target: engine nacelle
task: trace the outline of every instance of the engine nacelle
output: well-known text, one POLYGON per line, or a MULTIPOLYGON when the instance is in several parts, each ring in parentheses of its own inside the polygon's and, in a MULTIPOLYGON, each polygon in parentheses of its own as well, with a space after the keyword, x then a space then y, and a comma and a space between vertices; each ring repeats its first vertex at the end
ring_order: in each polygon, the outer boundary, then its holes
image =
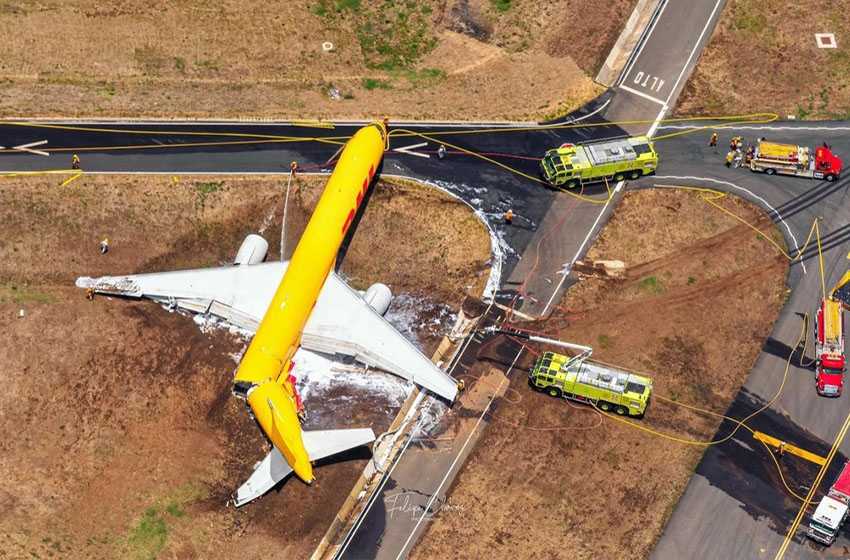
POLYGON ((242 243, 235 257, 234 264, 239 265, 248 265, 257 264, 263 262, 266 256, 268 249, 268 243, 262 236, 255 234, 249 234, 242 243))
POLYGON ((369 287, 363 297, 367 304, 382 316, 386 313, 392 299, 392 293, 387 285, 380 283, 375 283, 369 287))

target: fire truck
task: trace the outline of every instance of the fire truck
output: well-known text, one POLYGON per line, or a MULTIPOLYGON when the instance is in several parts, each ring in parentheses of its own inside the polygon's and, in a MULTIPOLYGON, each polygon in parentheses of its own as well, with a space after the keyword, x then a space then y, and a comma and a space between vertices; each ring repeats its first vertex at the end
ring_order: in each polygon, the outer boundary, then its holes
POLYGON ((645 136, 640 136, 578 145, 567 143, 546 152, 540 163, 542 176, 549 185, 568 189, 572 189, 584 184, 606 180, 620 181, 627 178, 634 179, 653 173, 658 166, 658 156, 651 141, 645 136))
POLYGON ((605 412, 613 410, 616 414, 642 417, 648 405, 652 389, 651 379, 621 370, 592 363, 586 360, 584 355, 572 357, 548 351, 540 356, 529 373, 529 382, 533 388, 545 392, 554 397, 560 397, 592 404, 605 412))
POLYGON ((816 319, 815 347, 816 351, 816 384, 818 395, 836 397, 841 395, 843 384, 843 376, 845 365, 842 307, 841 302, 831 298, 827 298, 822 300, 817 312, 816 319))
POLYGON ((757 145, 749 164, 751 170, 755 172, 761 172, 771 175, 778 174, 791 175, 816 179, 824 179, 830 182, 837 180, 842 169, 842 160, 832 152, 830 147, 825 143, 815 149, 812 157, 810 147, 787 144, 774 143, 761 140, 757 145))
POLYGON ((830 291, 827 297, 821 301, 816 314, 815 328, 816 374, 816 388, 819 395, 836 397, 841 395, 843 384, 843 375, 846 364, 843 328, 843 309, 850 306, 850 271, 846 271, 838 282, 830 291))
POLYGON ((642 417, 649 403, 652 390, 652 380, 620 369, 590 362, 589 358, 594 350, 590 347, 554 339, 535 334, 507 325, 487 327, 481 331, 488 333, 498 333, 538 343, 566 348, 578 352, 574 357, 547 351, 539 357, 529 372, 528 381, 532 388, 558 398, 565 398, 591 404, 606 412, 612 411, 619 415, 642 417))
POLYGON ((837 534, 848 514, 848 504, 850 504, 850 461, 847 461, 826 496, 822 498, 810 520, 807 536, 812 539, 828 546, 834 542, 837 534))

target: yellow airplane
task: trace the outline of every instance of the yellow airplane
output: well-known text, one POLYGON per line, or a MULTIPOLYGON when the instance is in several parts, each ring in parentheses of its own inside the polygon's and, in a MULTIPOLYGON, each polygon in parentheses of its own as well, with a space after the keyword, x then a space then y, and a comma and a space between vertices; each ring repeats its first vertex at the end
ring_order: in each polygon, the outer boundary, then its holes
POLYGON ((234 394, 246 399, 254 416, 274 448, 233 497, 238 507, 265 493, 292 472, 308 484, 314 480, 312 461, 374 441, 372 429, 302 431, 299 416, 303 409, 292 374, 294 354, 302 346, 319 351, 345 354, 408 379, 452 402, 457 394, 457 382, 428 360, 381 317, 390 301, 387 287, 377 284, 362 298, 332 272, 341 245, 380 166, 388 132, 383 123, 373 123, 358 130, 344 148, 289 263, 263 263, 268 245, 259 235, 248 236, 236 256, 235 266, 115 277, 79 278, 76 285, 99 293, 148 298, 176 308, 214 317, 256 332, 235 373, 234 394))

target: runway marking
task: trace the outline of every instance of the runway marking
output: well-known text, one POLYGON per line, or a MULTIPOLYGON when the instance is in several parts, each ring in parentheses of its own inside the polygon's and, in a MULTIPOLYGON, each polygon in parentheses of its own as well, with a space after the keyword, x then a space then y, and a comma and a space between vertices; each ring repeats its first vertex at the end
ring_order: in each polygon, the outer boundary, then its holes
POLYGON ((666 100, 665 99, 665 104, 669 104, 669 103, 686 71, 694 55, 700 47, 700 43, 713 19, 715 14, 720 6, 725 0, 716 0, 715 5, 700 34, 695 43, 694 47, 685 63, 666 100))
MULTIPOLYGON (((434 502, 437 498, 443 486, 461 458, 466 448, 477 431, 484 417, 489 411, 495 399, 492 396, 484 410, 480 415, 460 450, 433 494, 427 503, 422 514, 398 554, 396 560, 403 558, 405 551, 413 538, 422 522, 428 514, 434 502)), ((524 350, 524 346, 521 346, 515 357, 496 390, 494 395, 498 394, 506 382, 509 381, 509 376, 519 358, 524 350)))
MULTIPOLYGON (((48 140, 41 140, 33 142, 10 147, 8 150, 12 150, 26 152, 31 153, 37 155, 49 156, 50 154, 44 151, 31 149, 35 147, 43 145, 48 143, 48 140)), ((4 146, 0 146, 0 151, 7 150, 4 146)))
POLYGON ((625 85, 621 85, 617 88, 632 93, 648 100, 654 102, 663 106, 666 105, 665 101, 660 100, 643 92, 640 91, 625 85))
POLYGON ((426 146, 427 146, 428 142, 419 143, 393 149, 393 151, 409 155, 426 158, 430 158, 429 154, 425 154, 413 151, 412 150, 426 146))
POLYGON ((656 12, 645 37, 642 38, 638 48, 632 55, 630 60, 626 68, 620 76, 619 83, 623 83, 639 57, 649 40, 656 26, 668 4, 668 0, 662 0, 661 8, 656 12))
POLYGON ((11 147, 12 150, 22 151, 38 155, 47 156, 51 154, 44 151, 32 149, 37 146, 41 146, 47 144, 49 140, 42 140, 11 147))
MULTIPOLYGON (((747 189, 730 182, 705 177, 685 176, 655 176, 654 179, 669 180, 702 181, 715 183, 731 187, 747 193, 754 198, 758 200, 776 216, 785 228, 793 241, 795 251, 799 253, 799 246, 796 237, 787 223, 782 216, 780 212, 769 203, 762 197, 747 189)), ((653 188, 675 188, 675 185, 653 185, 653 188)), ((800 264, 805 275, 807 272, 804 263, 801 258, 800 264)))

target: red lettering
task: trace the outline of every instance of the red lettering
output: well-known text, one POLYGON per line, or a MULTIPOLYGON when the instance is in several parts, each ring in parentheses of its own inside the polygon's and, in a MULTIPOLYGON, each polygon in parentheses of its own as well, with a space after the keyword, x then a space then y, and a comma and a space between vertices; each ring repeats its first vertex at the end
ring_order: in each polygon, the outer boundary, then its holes
POLYGON ((353 221, 355 214, 355 210, 351 209, 342 228, 342 232, 344 236, 353 221))

